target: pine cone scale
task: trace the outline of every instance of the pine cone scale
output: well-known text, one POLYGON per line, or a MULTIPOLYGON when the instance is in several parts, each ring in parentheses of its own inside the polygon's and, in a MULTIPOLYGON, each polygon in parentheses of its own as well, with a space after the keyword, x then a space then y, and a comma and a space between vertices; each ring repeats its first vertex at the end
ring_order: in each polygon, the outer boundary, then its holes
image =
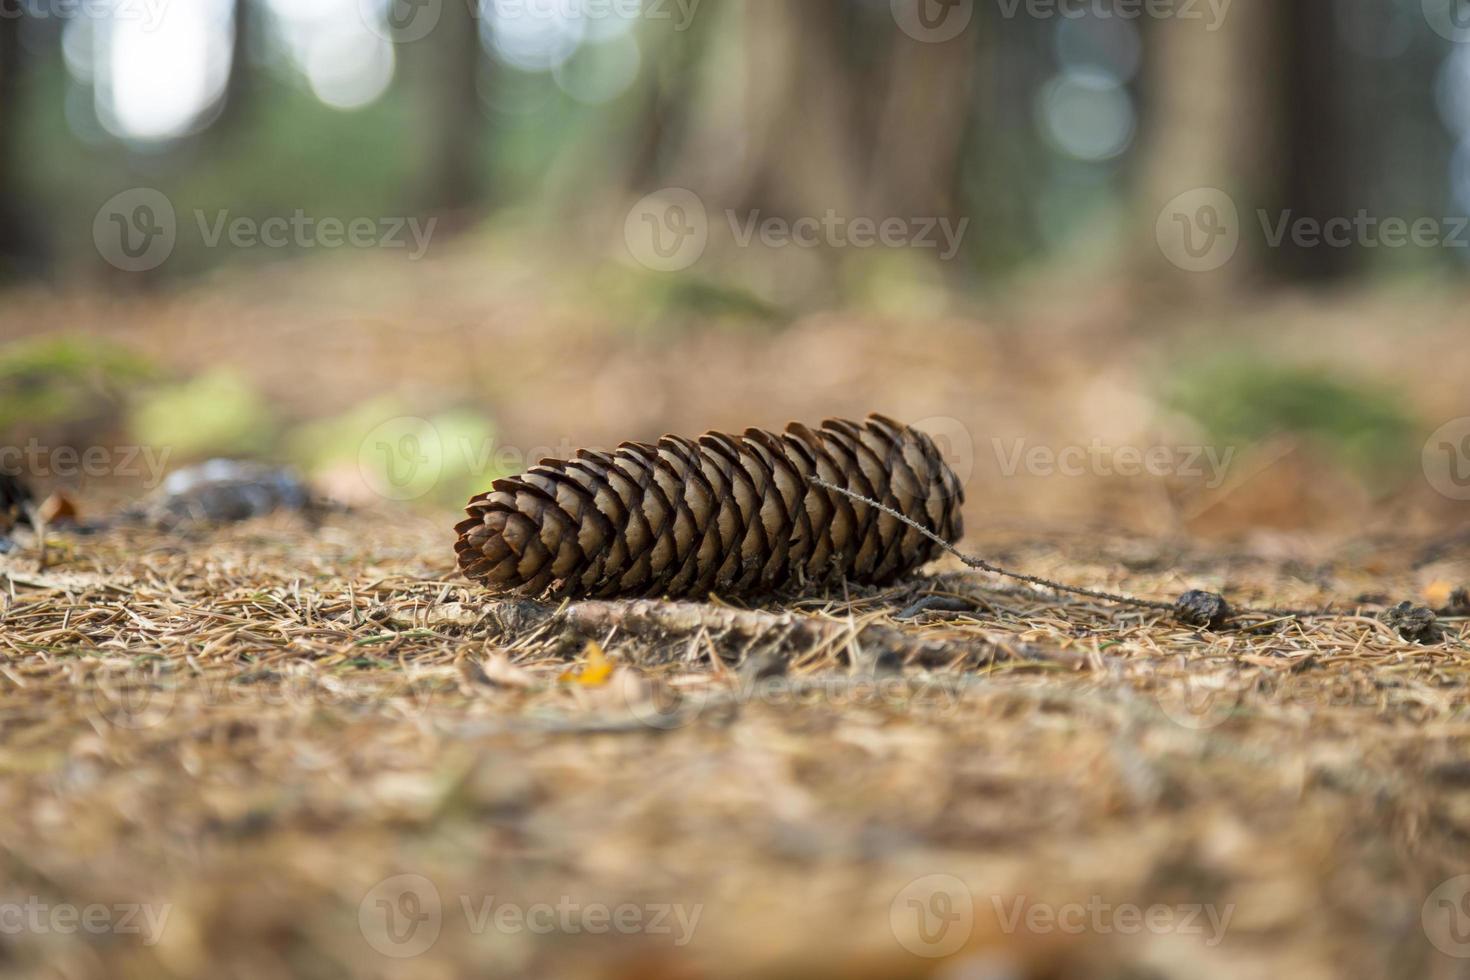
POLYGON ((462 572, 493 590, 531 596, 752 595, 836 582, 882 583, 924 564, 939 553, 935 543, 891 515, 814 484, 815 478, 883 503, 952 542, 961 534, 962 488, 928 436, 877 415, 863 422, 829 420, 817 431, 794 422, 781 434, 751 428, 739 436, 712 432, 694 440, 669 435, 654 445, 627 442, 611 454, 584 450, 568 460, 547 460, 519 476, 500 480, 471 502, 456 545, 462 572))

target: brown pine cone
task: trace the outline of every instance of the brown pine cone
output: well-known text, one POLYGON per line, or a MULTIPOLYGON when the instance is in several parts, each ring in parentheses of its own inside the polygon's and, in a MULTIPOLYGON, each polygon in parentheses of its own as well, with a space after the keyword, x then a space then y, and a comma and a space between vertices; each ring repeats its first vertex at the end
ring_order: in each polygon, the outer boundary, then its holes
POLYGON ((818 432, 794 422, 781 434, 750 428, 741 436, 710 432, 695 441, 667 435, 656 445, 625 443, 612 453, 581 450, 570 460, 546 460, 517 477, 496 480, 491 491, 472 500, 456 546, 463 574, 500 593, 561 597, 758 595, 837 583, 883 584, 937 557, 939 546, 892 516, 811 483, 813 477, 879 501, 954 543, 962 534, 963 489, 928 435, 874 414, 864 423, 829 419, 818 432))

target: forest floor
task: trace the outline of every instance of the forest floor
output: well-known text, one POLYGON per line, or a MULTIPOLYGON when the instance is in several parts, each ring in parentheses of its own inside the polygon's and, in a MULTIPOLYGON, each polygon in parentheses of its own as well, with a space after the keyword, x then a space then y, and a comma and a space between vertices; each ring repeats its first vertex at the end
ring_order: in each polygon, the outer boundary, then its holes
MULTIPOLYGON (((1364 491, 1343 471, 1297 443, 1245 447, 1230 480, 1005 471, 996 432, 1048 447, 1176 443, 1140 410, 1156 343, 1097 303, 1015 331, 949 317, 914 333, 888 319, 821 316, 761 335, 701 331, 615 345, 582 319, 537 313, 538 333, 461 295, 413 318, 436 326, 387 330, 410 307, 300 315, 313 305, 285 289, 268 298, 201 298, 109 306, 36 297, 0 312, 7 339, 62 319, 191 371, 223 352, 286 413, 345 412, 378 381, 480 398, 507 438, 548 447, 880 409, 906 419, 957 419, 972 436, 965 552, 1050 578, 1167 601, 1194 587, 1224 592, 1237 606, 1337 607, 1328 618, 1246 615, 1216 630, 1182 626, 1166 614, 1051 594, 942 561, 901 583, 740 610, 724 603, 540 605, 492 598, 458 577, 451 547, 455 507, 364 498, 316 520, 286 512, 223 528, 52 531, 0 561, 0 976, 97 977, 1118 977, 1470 977, 1470 612, 1452 593, 1470 582, 1463 508, 1421 478, 1391 493, 1364 491), (1411 642, 1377 617, 1402 599, 1438 609, 1440 634, 1411 642)), ((1224 324, 1266 353, 1318 350, 1322 323, 1343 321, 1326 361, 1405 389, 1428 435, 1464 394, 1412 381, 1426 360, 1465 378, 1464 334, 1447 299, 1410 364, 1372 324, 1402 298, 1369 309, 1356 297, 1337 306, 1273 307, 1224 324)))

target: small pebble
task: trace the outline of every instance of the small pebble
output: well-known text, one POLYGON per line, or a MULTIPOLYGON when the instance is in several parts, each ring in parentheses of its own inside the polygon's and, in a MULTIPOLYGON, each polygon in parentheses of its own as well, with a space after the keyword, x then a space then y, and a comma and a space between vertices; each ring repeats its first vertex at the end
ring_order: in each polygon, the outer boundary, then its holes
POLYGON ((1177 621, 1185 625, 1199 628, 1220 629, 1231 619, 1232 611, 1226 599, 1221 595, 1200 590, 1192 590, 1179 597, 1174 606, 1174 615, 1177 621))
POLYGON ((293 470, 254 462, 217 459, 169 474, 159 492, 134 514, 162 528, 171 528, 186 524, 216 524, 240 522, 281 510, 308 510, 312 502, 310 489, 293 470))
POLYGON ((1406 641, 1428 645, 1439 643, 1444 637, 1434 612, 1428 608, 1405 601, 1382 612, 1379 617, 1380 621, 1392 628, 1406 641))

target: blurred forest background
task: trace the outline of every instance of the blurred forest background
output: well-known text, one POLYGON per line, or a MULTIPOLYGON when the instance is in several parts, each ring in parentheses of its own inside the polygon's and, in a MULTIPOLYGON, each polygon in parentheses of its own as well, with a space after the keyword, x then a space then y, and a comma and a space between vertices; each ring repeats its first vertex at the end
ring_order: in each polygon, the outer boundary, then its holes
MULTIPOLYGON (((1456 478, 1467 369, 1464 309, 1470 194, 1470 13, 1461 0, 481 0, 0 0, 0 385, 0 427, 53 445, 135 441, 170 447, 173 464, 218 453, 290 459, 346 498, 361 496, 362 439, 388 420, 425 417, 441 441, 444 476, 425 497, 445 505, 545 449, 871 409, 947 423, 1001 512, 1136 516, 1151 526, 1349 523, 1408 494, 1417 512, 1459 518, 1464 500, 1424 468, 1441 446, 1456 478), (1093 464, 1081 481, 1005 464, 1002 439, 1050 448, 1208 445, 1236 452, 1223 482, 1173 471, 1153 495, 1093 464), (955 249, 742 241, 741 227, 835 215, 963 229, 955 249), (670 187, 691 190, 708 215, 708 247, 687 269, 652 269, 628 243, 643 201, 670 187), (420 246, 330 247, 294 236, 283 248, 209 234, 217 222, 297 216, 425 231, 420 246), (122 269, 101 245, 110 202, 143 187, 163 194, 178 226, 166 261, 122 269), (1226 260, 1193 270, 1167 241, 1171 203, 1201 192, 1227 195, 1240 245, 1226 260), (1342 246, 1269 233, 1279 220, 1327 222, 1362 215, 1433 220, 1441 240, 1393 246, 1356 231, 1342 246), (511 450, 491 463, 450 447, 489 444, 511 450)), ((1190 205, 1185 216, 1210 236, 1218 211, 1190 205)))

